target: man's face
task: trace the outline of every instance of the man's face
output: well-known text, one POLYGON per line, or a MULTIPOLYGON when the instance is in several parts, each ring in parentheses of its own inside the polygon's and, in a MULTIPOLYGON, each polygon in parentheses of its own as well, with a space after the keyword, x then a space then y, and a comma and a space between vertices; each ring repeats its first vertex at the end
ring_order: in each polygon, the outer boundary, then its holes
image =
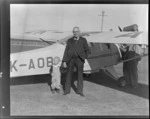
POLYGON ((79 36, 80 32, 79 28, 74 28, 73 31, 74 36, 77 37, 79 36))
POLYGON ((146 47, 143 45, 139 45, 141 49, 141 53, 142 55, 146 54, 145 49, 146 51, 146 47))

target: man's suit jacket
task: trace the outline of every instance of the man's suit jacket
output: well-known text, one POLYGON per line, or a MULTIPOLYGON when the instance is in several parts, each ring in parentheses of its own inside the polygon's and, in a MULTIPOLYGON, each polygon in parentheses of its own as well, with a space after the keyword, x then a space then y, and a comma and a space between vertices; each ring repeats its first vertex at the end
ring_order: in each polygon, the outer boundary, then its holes
POLYGON ((81 58, 84 63, 85 59, 86 57, 87 59, 87 57, 90 52, 87 42, 88 41, 84 38, 80 36, 76 44, 76 41, 74 39, 74 37, 73 37, 69 39, 68 40, 64 54, 63 58, 63 62, 64 62, 68 63, 74 54, 76 52, 80 58, 81 58))

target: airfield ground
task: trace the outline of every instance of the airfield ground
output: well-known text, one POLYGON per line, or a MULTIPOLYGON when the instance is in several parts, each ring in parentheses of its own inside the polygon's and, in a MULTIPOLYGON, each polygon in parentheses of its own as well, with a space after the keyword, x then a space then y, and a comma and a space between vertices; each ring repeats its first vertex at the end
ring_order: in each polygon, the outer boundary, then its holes
MULTIPOLYGON (((80 115, 89 116, 134 116, 139 116, 140 115, 145 116, 149 116, 149 97, 148 62, 148 58, 146 55, 141 61, 138 66, 139 83, 139 87, 137 89, 133 89, 129 87, 121 88, 117 86, 116 81, 101 72, 93 74, 90 78, 84 78, 84 91, 85 97, 82 97, 76 94, 72 88, 71 90, 71 94, 64 96, 62 91, 58 94, 52 94, 48 85, 47 80, 48 76, 42 77, 44 76, 39 76, 36 80, 27 78, 23 78, 15 79, 11 79, 10 96, 11 116, 33 116, 37 115, 44 116, 82 116, 80 115)), ((118 75, 122 75, 122 63, 114 67, 118 73, 118 75)), ((75 83, 76 85, 76 80, 75 83)))

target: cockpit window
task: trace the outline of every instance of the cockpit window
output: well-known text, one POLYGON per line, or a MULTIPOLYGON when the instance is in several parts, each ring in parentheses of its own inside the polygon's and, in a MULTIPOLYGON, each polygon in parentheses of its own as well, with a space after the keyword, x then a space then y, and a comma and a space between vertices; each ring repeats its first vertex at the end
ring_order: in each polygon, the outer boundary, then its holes
POLYGON ((109 45, 111 44, 103 43, 95 43, 89 42, 88 45, 91 51, 91 53, 95 53, 93 54, 103 52, 105 49, 105 51, 109 50, 109 45))

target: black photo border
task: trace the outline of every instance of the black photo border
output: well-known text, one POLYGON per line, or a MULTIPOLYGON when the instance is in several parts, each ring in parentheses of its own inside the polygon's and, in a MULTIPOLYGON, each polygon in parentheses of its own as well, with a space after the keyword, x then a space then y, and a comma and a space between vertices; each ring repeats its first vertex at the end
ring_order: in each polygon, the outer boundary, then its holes
POLYGON ((10 4, 149 4, 149 0, 0 0, 0 73, 1 71, 0 78, 0 118, 19 118, 17 119, 24 118, 47 118, 149 118, 146 116, 128 116, 130 117, 122 116, 79 116, 75 117, 69 116, 35 116, 11 116, 10 113, 10 64, 9 66, 10 60, 10 4))

